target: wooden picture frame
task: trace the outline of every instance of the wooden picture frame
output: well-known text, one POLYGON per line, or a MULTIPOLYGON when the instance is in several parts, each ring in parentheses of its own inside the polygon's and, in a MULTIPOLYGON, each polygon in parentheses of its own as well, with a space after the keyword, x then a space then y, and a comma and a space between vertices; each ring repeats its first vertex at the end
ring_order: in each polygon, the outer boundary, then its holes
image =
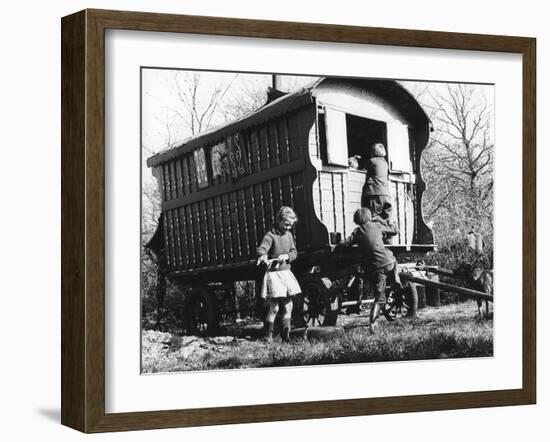
POLYGON ((99 10, 85 10, 62 18, 62 402, 61 419, 63 424, 84 432, 99 432, 331 417, 529 404, 535 403, 536 397, 536 116, 536 41, 532 38, 315 24, 99 10), (105 410, 105 78, 105 33, 106 29, 113 29, 315 41, 500 52, 521 54, 523 69, 523 321, 522 387, 518 389, 306 402, 107 414, 105 410))

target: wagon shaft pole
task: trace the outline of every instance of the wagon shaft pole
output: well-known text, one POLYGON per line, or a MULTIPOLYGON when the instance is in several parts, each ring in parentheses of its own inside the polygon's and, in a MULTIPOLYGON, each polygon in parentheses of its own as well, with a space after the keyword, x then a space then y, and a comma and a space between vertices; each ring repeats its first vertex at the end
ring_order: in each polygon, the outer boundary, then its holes
POLYGON ((421 284, 425 286, 443 289, 452 292, 471 298, 485 300, 493 302, 493 296, 488 294, 487 293, 447 284, 433 281, 428 279, 421 278, 413 276, 405 272, 403 272, 399 275, 402 280, 405 280, 421 284))
POLYGON ((445 276, 457 278, 457 277, 452 270, 449 270, 433 266, 417 266, 416 269, 421 271, 425 271, 445 276))

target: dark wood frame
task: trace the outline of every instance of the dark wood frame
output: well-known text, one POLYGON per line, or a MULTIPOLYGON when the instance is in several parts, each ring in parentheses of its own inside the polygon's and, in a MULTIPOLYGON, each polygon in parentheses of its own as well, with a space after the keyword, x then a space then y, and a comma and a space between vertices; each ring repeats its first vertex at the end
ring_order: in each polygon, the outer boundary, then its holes
POLYGON ((284 22, 99 10, 85 10, 62 19, 62 336, 62 399, 61 420, 63 424, 85 432, 98 432, 331 417, 528 404, 536 402, 536 78, 536 40, 532 38, 284 22), (322 41, 501 52, 522 54, 523 70, 523 381, 521 389, 309 402, 110 414, 105 414, 105 302, 104 298, 105 194, 104 156, 105 152, 105 87, 104 78, 105 56, 105 29, 118 29, 322 41))

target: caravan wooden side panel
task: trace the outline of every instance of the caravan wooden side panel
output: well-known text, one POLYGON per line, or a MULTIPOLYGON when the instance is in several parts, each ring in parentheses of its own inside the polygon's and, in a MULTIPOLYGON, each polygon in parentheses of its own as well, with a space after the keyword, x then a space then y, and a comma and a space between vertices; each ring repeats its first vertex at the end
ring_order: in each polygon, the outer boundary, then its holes
POLYGON ((332 175, 333 193, 335 221, 335 232, 341 232, 344 236, 345 228, 345 224, 347 216, 346 211, 346 199, 343 193, 344 185, 344 180, 347 179, 346 175, 343 173, 333 173, 332 175))
POLYGON ((240 228, 238 218, 237 193, 234 191, 229 193, 229 204, 230 214, 229 218, 231 222, 231 228, 232 244, 233 254, 234 258, 238 260, 242 259, 241 243, 240 232, 240 228))
POLYGON ((178 160, 174 161, 175 172, 176 182, 177 196, 179 197, 184 195, 183 180, 182 175, 181 162, 178 158, 178 160))
POLYGON ((392 212, 392 219, 398 224, 400 232, 392 243, 395 245, 399 244, 408 245, 413 244, 415 239, 415 203, 413 189, 413 184, 404 181, 390 180, 389 185, 393 207, 392 212))
POLYGON ((201 234, 202 248, 203 264, 207 265, 211 263, 210 250, 210 234, 209 225, 207 217, 206 206, 206 201, 204 200, 197 203, 197 211, 199 218, 201 234))
POLYGON ((182 263, 181 268, 188 268, 190 260, 189 252, 189 248, 187 236, 186 232, 188 228, 184 210, 183 208, 179 208, 175 210, 177 210, 177 214, 179 221, 179 227, 180 231, 179 231, 181 243, 182 251, 181 249, 182 255, 182 263))
POLYGON ((318 121, 315 122, 311 129, 310 129, 308 141, 308 148, 309 154, 311 158, 320 158, 320 154, 319 147, 320 149, 319 138, 319 128, 318 121))
POLYGON ((176 268, 176 260, 175 256, 176 254, 176 250, 174 238, 174 229, 172 217, 172 212, 168 211, 165 218, 167 221, 167 232, 169 240, 169 252, 168 259, 169 265, 172 269, 176 268))
POLYGON ((191 207, 187 205, 184 209, 184 213, 186 221, 187 232, 187 242, 189 253, 189 258, 191 263, 196 262, 198 258, 196 257, 195 244, 193 233, 193 221, 191 215, 191 207))
POLYGON ((406 235, 405 220, 406 216, 405 199, 405 195, 403 186, 400 182, 395 182, 396 195, 395 206, 397 213, 397 222, 400 230, 398 236, 398 244, 406 244, 406 235))
POLYGON ((219 262, 219 256, 217 244, 218 244, 214 206, 214 201, 211 197, 211 199, 206 200, 206 218, 208 223, 209 239, 209 249, 210 263, 214 265, 219 262))
POLYGON ((239 238, 239 244, 240 248, 239 253, 239 260, 247 259, 247 258, 252 255, 251 245, 248 234, 247 214, 245 209, 246 205, 245 197, 245 193, 244 189, 239 189, 235 194, 235 209, 237 213, 237 217, 239 238))
MULTIPOLYGON (((214 218, 215 222, 216 252, 217 258, 216 264, 223 264, 225 261, 225 243, 224 239, 223 218, 222 205, 221 200, 221 196, 217 196, 213 198, 214 210, 215 214, 214 218)), ((190 265, 193 266, 193 261, 190 265)))
POLYGON ((245 201, 243 207, 246 208, 247 230, 248 247, 249 251, 249 256, 255 256, 256 252, 256 247, 259 243, 262 232, 258 232, 258 229, 255 216, 255 208, 254 204, 253 191, 252 187, 248 187, 244 189, 245 201))
POLYGON ((221 200, 223 221, 223 233, 225 254, 224 255, 224 263, 232 262, 234 255, 232 240, 232 236, 230 220, 229 195, 226 193, 221 196, 221 200))
POLYGON ((405 203, 406 217, 405 222, 407 233, 407 243, 411 244, 415 242, 415 213, 414 208, 413 185, 408 183, 405 187, 405 203))
POLYGON ((284 116, 277 121, 277 139, 279 147, 279 160, 280 164, 288 163, 290 160, 290 149, 288 135, 288 120, 286 116, 284 116))
MULTIPOLYGON (((326 226, 329 232, 338 232, 344 237, 349 236, 355 227, 353 216, 356 210, 361 207, 361 199, 366 176, 365 172, 352 170, 344 171, 318 171, 318 178, 313 185, 313 198, 314 210, 318 217, 326 226)), ((403 180, 389 180, 390 198, 392 202, 392 210, 391 219, 398 224, 400 232, 393 241, 394 245, 400 244, 409 245, 414 243, 415 233, 415 211, 414 184, 403 180)))
MULTIPOLYGON (((284 178, 278 177, 255 185, 182 207, 166 211, 165 224, 166 239, 168 246, 168 260, 170 270, 181 270, 226 264, 256 258, 256 248, 267 229, 271 227, 273 218, 277 210, 284 204, 291 205, 292 200, 303 208, 306 200, 302 172, 284 178), (286 181, 287 185, 282 185, 286 181)), ((303 211, 298 210, 303 231, 307 232, 307 214, 303 211)), ((305 234, 300 243, 305 243, 305 234)))
POLYGON ((175 256, 174 263, 176 268, 181 268, 182 264, 182 250, 180 238, 179 221, 177 212, 177 208, 170 211, 171 221, 172 219, 173 238, 175 245, 175 256))
POLYGON ((277 123, 273 121, 268 123, 266 129, 267 135, 266 139, 267 149, 269 153, 269 164, 271 168, 275 166, 281 164, 280 157, 278 140, 277 135, 277 123))
POLYGON ((181 159, 182 166, 183 180, 184 190, 183 194, 187 196, 190 192, 190 178, 189 165, 188 161, 187 156, 183 156, 181 159))
POLYGON ((361 207, 361 198, 363 185, 365 177, 365 173, 344 170, 346 171, 324 171, 318 172, 319 179, 314 183, 313 198, 315 213, 318 217, 327 227, 330 232, 336 232, 341 234, 343 238, 350 235, 355 227, 353 220, 353 215, 356 210, 361 207))
POLYGON ((310 246, 311 231, 310 233, 311 212, 309 208, 306 204, 307 199, 304 184, 304 173, 297 173, 290 176, 292 185, 291 184, 292 199, 294 203, 292 206, 296 211, 300 220, 296 227, 296 243, 298 250, 307 250, 310 246))
MULTIPOLYGON (((265 233, 273 224, 275 215, 282 205, 292 206, 297 211, 300 221, 296 230, 296 242, 305 249, 310 245, 311 197, 306 193, 305 177, 307 162, 304 156, 309 147, 313 118, 312 108, 298 110, 263 123, 238 134, 239 144, 245 157, 246 174, 237 180, 227 170, 215 179, 209 175, 209 186, 201 190, 198 186, 193 153, 186 153, 158 166, 157 173, 160 177, 163 191, 165 243, 167 247, 168 266, 170 271, 198 270, 202 268, 212 268, 255 259, 257 246, 265 233)), ((331 176, 325 186, 328 197, 342 205, 341 199, 333 197, 333 187, 340 189, 343 185, 341 179, 333 184, 331 176)), ((206 156, 208 172, 210 173, 210 146, 203 146, 206 156)), ((343 215, 334 217, 335 222, 342 223, 343 215)))

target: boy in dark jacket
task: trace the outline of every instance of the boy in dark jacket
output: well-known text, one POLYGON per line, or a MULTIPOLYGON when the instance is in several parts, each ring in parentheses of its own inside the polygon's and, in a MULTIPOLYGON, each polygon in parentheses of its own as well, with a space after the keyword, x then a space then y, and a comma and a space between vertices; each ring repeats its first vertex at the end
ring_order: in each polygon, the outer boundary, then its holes
POLYGON ((354 221, 358 226, 352 233, 350 237, 340 243, 343 246, 350 246, 357 243, 362 253, 367 280, 373 285, 375 300, 373 307, 370 314, 370 325, 371 331, 374 331, 375 322, 380 312, 380 306, 385 304, 386 300, 385 295, 387 278, 394 278, 396 269, 396 260, 393 254, 389 249, 385 247, 383 239, 385 235, 394 235, 399 232, 396 226, 387 222, 374 220, 370 209, 363 207, 355 212, 354 217, 354 221))

